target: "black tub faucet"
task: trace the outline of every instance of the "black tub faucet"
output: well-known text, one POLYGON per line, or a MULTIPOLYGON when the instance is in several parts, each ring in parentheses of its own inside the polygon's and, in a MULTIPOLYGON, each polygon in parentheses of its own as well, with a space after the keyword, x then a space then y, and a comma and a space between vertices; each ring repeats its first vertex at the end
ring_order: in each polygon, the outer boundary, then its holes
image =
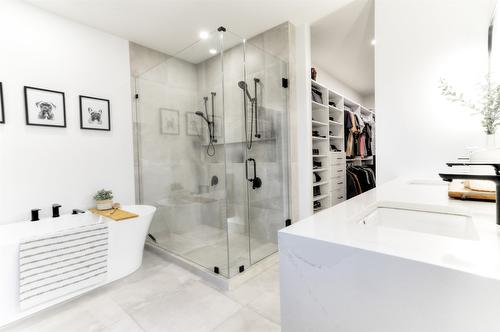
POLYGON ((32 209, 31 212, 31 219, 32 223, 34 221, 38 221, 39 219, 39 213, 40 209, 32 209))
POLYGON ((73 215, 80 214, 84 214, 85 212, 85 211, 78 209, 73 209, 72 212, 73 215))
POLYGON ((492 166, 495 170, 495 174, 479 174, 457 173, 440 173, 439 175, 444 181, 451 182, 455 179, 458 180, 482 180, 491 181, 495 183, 496 187, 496 224, 500 225, 500 167, 500 163, 467 163, 454 162, 445 164, 450 167, 457 166, 492 166))
POLYGON ((60 217, 60 213, 59 209, 61 208, 61 205, 56 203, 52 205, 52 217, 55 218, 60 217))

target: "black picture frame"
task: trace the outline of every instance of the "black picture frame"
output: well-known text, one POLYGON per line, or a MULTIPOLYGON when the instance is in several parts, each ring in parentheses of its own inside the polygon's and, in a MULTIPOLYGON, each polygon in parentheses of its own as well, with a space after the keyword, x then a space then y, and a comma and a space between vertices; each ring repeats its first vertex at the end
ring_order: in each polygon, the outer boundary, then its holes
POLYGON ((0 120, 0 124, 5 124, 5 112, 4 103, 3 86, 1 81, 0 83, 0 116, 1 116, 0 120))
POLYGON ((80 114, 80 129, 85 130, 111 131, 111 123, 110 104, 110 100, 106 99, 88 96, 81 95, 79 96, 80 114), (107 126, 100 128, 95 125, 91 126, 87 125, 88 126, 85 125, 84 116, 84 109, 83 111, 84 106, 83 104, 85 99, 92 100, 100 102, 104 102, 106 105, 107 112, 103 112, 100 116, 104 115, 107 116, 107 126))
POLYGON ((66 128, 67 124, 66 114, 65 97, 65 93, 60 91, 45 89, 34 87, 28 86, 24 86, 25 109, 26 121, 26 125, 32 126, 53 127, 62 128, 66 128), (62 99, 62 114, 63 120, 61 125, 55 124, 50 124, 38 123, 30 122, 29 95, 28 97, 29 90, 34 90, 44 92, 51 94, 59 94, 62 99))

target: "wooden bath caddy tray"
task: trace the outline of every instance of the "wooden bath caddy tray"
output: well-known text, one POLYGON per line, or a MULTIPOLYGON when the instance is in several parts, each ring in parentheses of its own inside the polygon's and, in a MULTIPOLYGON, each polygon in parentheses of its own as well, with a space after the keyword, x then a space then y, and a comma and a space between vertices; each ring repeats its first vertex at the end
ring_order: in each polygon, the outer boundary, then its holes
POLYGON ((138 217, 139 215, 119 209, 99 210, 95 209, 97 208, 93 208, 88 211, 90 211, 95 214, 110 218, 116 221, 119 221, 128 219, 138 217))
POLYGON ((451 198, 466 200, 470 200, 489 201, 495 202, 496 198, 496 193, 494 192, 479 191, 473 190, 467 187, 466 184, 467 181, 454 181, 449 184, 448 192, 448 196, 451 198))

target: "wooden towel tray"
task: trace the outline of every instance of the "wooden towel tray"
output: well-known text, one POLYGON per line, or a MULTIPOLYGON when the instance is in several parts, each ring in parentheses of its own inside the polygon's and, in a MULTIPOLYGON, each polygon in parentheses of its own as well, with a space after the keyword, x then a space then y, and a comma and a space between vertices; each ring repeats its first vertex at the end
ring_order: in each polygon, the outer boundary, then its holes
POLYGON ((496 199, 496 192, 479 191, 473 190, 468 187, 464 181, 454 181, 449 184, 448 192, 448 196, 451 198, 466 200, 492 201, 494 202, 496 199))
POLYGON ((98 210, 95 208, 91 208, 90 211, 95 214, 99 215, 112 219, 116 221, 119 221, 128 219, 138 217, 139 215, 126 211, 120 209, 98 210))

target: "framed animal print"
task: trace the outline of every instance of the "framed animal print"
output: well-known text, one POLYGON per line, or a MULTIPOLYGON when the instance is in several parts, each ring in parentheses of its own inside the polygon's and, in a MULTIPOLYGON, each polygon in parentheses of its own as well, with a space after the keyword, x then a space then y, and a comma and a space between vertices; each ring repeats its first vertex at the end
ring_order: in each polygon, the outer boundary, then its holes
POLYGON ((0 82, 0 124, 4 124, 5 122, 5 113, 4 108, 3 93, 3 89, 2 82, 0 82))
POLYGON ((180 134, 179 129, 179 111, 170 109, 161 108, 160 110, 161 130, 161 134, 166 135, 178 135, 180 134))
POLYGON ((81 129, 111 131, 110 108, 110 101, 106 99, 84 96, 79 96, 80 102, 80 125, 81 129))
POLYGON ((62 92, 25 86, 24 89, 25 101, 26 123, 27 125, 38 126, 61 127, 66 127, 65 94, 62 92))

